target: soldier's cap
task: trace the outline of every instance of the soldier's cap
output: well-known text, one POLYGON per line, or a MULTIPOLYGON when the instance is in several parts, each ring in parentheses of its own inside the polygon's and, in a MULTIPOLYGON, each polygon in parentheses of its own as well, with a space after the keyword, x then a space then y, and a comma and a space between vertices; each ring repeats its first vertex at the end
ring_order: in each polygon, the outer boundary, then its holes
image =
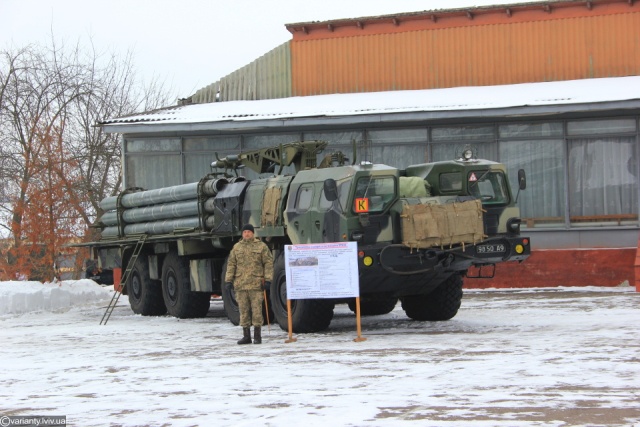
POLYGON ((243 231, 247 230, 252 232, 253 233, 255 232, 254 229, 253 225, 249 224, 245 224, 242 228, 242 232, 243 231))

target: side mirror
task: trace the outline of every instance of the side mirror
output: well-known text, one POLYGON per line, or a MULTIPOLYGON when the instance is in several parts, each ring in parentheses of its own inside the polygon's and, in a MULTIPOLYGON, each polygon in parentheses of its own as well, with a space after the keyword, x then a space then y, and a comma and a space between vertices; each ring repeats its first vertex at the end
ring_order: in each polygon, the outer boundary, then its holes
POLYGON ((329 201, 332 202, 338 199, 338 193, 337 184, 335 180, 331 178, 325 180, 323 185, 324 193, 325 198, 329 201))
POLYGON ((520 169, 519 171, 518 169, 518 177, 519 189, 522 190, 526 189, 526 176, 525 171, 524 169, 520 169))

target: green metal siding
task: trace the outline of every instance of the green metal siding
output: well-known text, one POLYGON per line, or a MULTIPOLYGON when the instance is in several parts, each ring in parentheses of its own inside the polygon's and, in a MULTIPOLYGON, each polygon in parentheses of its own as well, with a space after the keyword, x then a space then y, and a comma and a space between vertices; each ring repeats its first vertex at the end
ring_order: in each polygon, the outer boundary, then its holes
POLYGON ((197 91, 191 98, 192 103, 202 103, 238 100, 253 100, 270 99, 290 97, 292 92, 291 85, 291 67, 290 42, 286 42, 265 54, 249 64, 222 78, 218 81, 197 91))

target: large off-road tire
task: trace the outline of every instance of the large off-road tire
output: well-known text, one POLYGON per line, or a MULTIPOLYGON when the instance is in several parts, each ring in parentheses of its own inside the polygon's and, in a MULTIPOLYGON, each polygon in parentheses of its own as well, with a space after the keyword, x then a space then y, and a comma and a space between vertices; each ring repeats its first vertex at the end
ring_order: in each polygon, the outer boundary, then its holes
POLYGON ((425 295, 414 295, 401 298, 402 303, 402 307, 408 317, 415 320, 426 321, 440 321, 449 320, 455 316, 461 305, 463 280, 459 274, 454 274, 429 294, 425 295))
MULTIPOLYGON (((323 299, 306 299, 304 300, 291 300, 292 331, 296 333, 306 333, 322 331, 328 327, 331 322, 335 305, 334 301, 323 299)), ((282 252, 275 261, 274 266, 274 278, 271 288, 271 306, 275 315, 275 318, 282 330, 288 331, 287 297, 286 284, 286 274, 284 262, 284 252, 282 252)))
POLYGON ((126 287, 126 292, 128 296, 130 305, 134 313, 149 316, 163 315, 167 313, 167 309, 164 303, 161 284, 159 280, 150 280, 148 259, 145 254, 140 254, 135 263, 133 269, 130 274, 126 287))
MULTIPOLYGON (((362 316, 381 315, 391 312, 395 307, 398 301, 398 297, 393 297, 386 295, 379 296, 360 297, 360 313, 362 316)), ((356 306, 355 299, 348 301, 348 306, 351 311, 356 312, 356 306)))
POLYGON ((162 273, 162 292, 165 305, 169 314, 179 318, 194 318, 205 317, 209 309, 211 294, 206 292, 191 292, 190 287, 189 262, 186 258, 178 256, 176 252, 170 252, 165 258, 163 262, 162 273))
MULTIPOLYGON (((221 295, 223 300, 223 307, 226 314, 231 323, 235 325, 239 325, 240 319, 239 307, 235 297, 235 291, 233 286, 228 290, 224 281, 226 275, 228 258, 223 265, 221 277, 222 287, 221 295)), ((269 311, 267 312, 265 303, 262 308, 264 323, 265 325, 273 322, 274 316, 269 303, 269 311)))

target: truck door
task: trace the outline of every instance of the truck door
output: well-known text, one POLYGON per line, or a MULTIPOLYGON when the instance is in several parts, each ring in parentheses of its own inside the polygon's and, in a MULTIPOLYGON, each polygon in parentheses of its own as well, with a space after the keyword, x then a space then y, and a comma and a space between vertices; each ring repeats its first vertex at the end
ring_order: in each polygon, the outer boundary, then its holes
POLYGON ((393 223, 390 216, 389 209, 397 197, 397 187, 396 178, 392 176, 375 176, 363 175, 357 181, 352 208, 352 212, 357 215, 366 216, 366 221, 361 221, 363 232, 362 243, 371 244, 378 242, 393 241, 393 223))
POLYGON ((312 224, 313 214, 312 208, 314 197, 314 183, 306 183, 299 186, 296 192, 293 208, 288 210, 289 224, 293 231, 288 233, 293 243, 310 243, 314 242, 313 237, 315 233, 315 224, 312 224))
POLYGON ((311 215, 312 215, 312 237, 314 242, 332 242, 337 240, 333 235, 335 232, 334 227, 335 220, 332 221, 329 216, 336 213, 331 211, 332 202, 328 201, 324 195, 323 184, 322 182, 317 182, 315 190, 318 197, 318 202, 313 204, 311 215))

